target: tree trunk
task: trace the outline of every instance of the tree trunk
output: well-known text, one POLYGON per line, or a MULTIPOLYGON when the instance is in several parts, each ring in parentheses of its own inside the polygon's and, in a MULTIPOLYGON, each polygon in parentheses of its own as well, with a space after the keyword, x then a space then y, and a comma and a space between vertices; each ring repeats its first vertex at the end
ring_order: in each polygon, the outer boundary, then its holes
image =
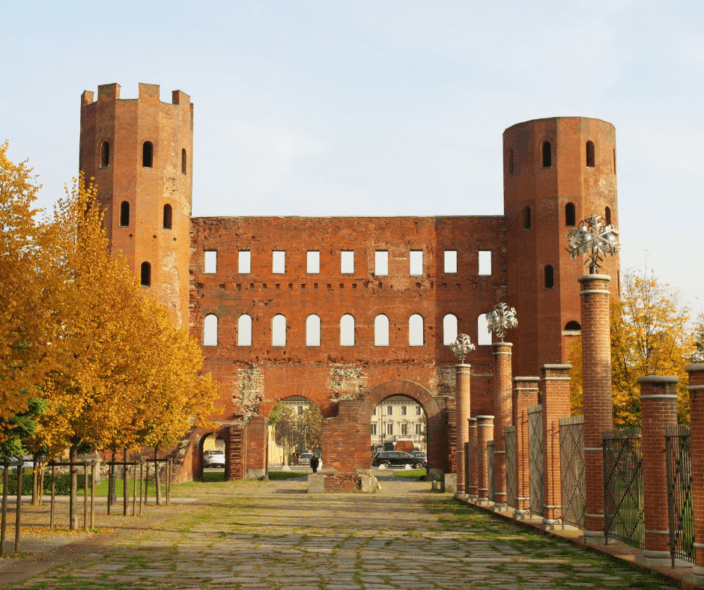
POLYGON ((77 444, 71 444, 69 458, 70 462, 70 489, 69 516, 70 530, 77 530, 78 526, 78 520, 76 510, 77 480, 78 470, 75 464, 77 460, 77 444))
POLYGON ((155 475, 156 497, 156 504, 159 505, 161 504, 160 475, 160 472, 158 460, 158 445, 155 449, 155 475))
POLYGON ((116 451, 113 446, 112 453, 112 463, 109 474, 110 480, 109 490, 110 490, 109 500, 109 504, 112 506, 116 504, 116 491, 115 468, 114 464, 116 459, 116 451))

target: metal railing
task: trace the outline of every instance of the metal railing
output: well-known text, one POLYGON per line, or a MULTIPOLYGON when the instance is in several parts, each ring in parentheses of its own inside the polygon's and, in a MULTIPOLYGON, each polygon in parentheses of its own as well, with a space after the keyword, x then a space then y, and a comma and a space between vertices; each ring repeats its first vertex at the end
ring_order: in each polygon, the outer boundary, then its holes
POLYGON ((528 407, 529 462, 530 511, 535 514, 543 515, 543 440, 542 417, 542 405, 528 407))
POLYGON ((584 425, 584 416, 573 416, 560 419, 560 447, 561 487, 562 493, 561 498, 563 527, 567 523, 584 529, 586 508, 586 488, 584 454, 584 441, 583 437, 584 425))
POLYGON ((514 508, 517 508, 516 497, 517 493, 516 470, 516 426, 506 426, 505 431, 506 485, 507 505, 514 508))
POLYGON ((694 516, 692 496, 691 451, 689 426, 682 425, 666 426, 665 439, 665 446, 667 470, 668 504, 670 543, 670 550, 673 568, 677 559, 695 564, 694 533, 694 516))
POLYGON ((495 444, 493 440, 487 442, 487 496, 490 501, 495 501, 494 497, 495 491, 495 465, 494 456, 495 444))
POLYGON ((604 486, 604 526, 605 544, 610 536, 633 546, 644 548, 644 515, 643 511, 644 499, 643 493, 641 428, 604 431, 602 435, 603 442, 604 486))

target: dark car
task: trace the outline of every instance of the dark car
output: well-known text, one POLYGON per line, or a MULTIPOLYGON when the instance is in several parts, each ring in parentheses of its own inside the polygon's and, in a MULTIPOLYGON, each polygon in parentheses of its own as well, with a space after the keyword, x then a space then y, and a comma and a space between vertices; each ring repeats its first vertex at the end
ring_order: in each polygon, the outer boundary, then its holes
POLYGON ((422 460, 427 463, 427 455, 425 451, 415 451, 415 450, 411 452, 412 456, 422 460))
POLYGON ((426 467, 426 462, 423 458, 415 457, 408 453, 401 451, 381 451, 372 456, 372 466, 380 467, 403 466, 409 465, 416 469, 422 469, 426 467))

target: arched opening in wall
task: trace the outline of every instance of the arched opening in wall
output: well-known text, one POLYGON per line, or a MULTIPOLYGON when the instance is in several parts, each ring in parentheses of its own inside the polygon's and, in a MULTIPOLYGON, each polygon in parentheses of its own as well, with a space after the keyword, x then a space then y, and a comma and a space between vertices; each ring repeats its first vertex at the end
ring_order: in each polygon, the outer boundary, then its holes
POLYGON ((302 396, 294 395, 285 398, 279 401, 270 413, 268 422, 269 436, 268 459, 270 472, 288 468, 295 471, 311 471, 310 461, 313 455, 317 456, 319 463, 318 468, 322 468, 322 413, 316 404, 302 396))
POLYGON ((342 315, 340 322, 340 346, 355 346, 355 318, 349 314, 342 315))
POLYGON ((531 228, 531 209, 528 205, 523 208, 523 229, 526 230, 530 230, 531 228))
POLYGON ((321 320, 319 316, 312 314, 307 317, 306 322, 306 346, 311 346, 315 347, 320 346, 321 320))
POLYGON ((381 314, 376 316, 374 323, 374 342, 375 346, 389 346, 389 321, 387 315, 381 314))
POLYGON ((218 342, 218 317, 213 314, 205 315, 204 322, 203 346, 217 346, 218 342))
POLYGON ((611 210, 610 207, 607 206, 605 209, 605 215, 604 215, 607 226, 612 224, 611 210))
POLYGON ((447 346, 453 343, 457 339, 458 333, 458 320, 456 316, 452 314, 446 314, 443 319, 443 344, 447 346))
POLYGON ((567 331, 581 331, 581 326, 579 322, 572 320, 574 321, 570 321, 565 325, 564 330, 567 331))
POLYGON ((576 222, 576 211, 574 203, 567 203, 565 207, 565 226, 575 226, 576 222))
POLYGON ((587 141, 586 146, 586 167, 595 167, 595 149, 593 141, 587 141))
POLYGON ((509 171, 509 175, 513 175, 514 171, 514 150, 510 148, 509 154, 508 165, 509 171))
POLYGON ((425 470, 427 466, 428 434, 427 416, 423 406, 413 398, 403 395, 391 395, 376 405, 372 412, 370 426, 372 461, 372 468, 381 469, 407 470, 414 469, 425 470))
POLYGON ((130 218, 130 205, 128 201, 123 201, 120 206, 120 214, 119 227, 128 227, 130 218))
POLYGON ((165 204, 163 212, 163 229, 172 229, 172 208, 170 204, 165 204))
POLYGON ((424 324, 423 317, 419 314, 413 314, 409 319, 409 346, 423 346, 424 342, 424 324))
POLYGON ((482 314, 478 316, 477 325, 478 330, 477 337, 477 344, 483 346, 492 344, 492 332, 487 328, 489 327, 488 320, 488 314, 482 314))
POLYGON ((546 265, 544 268, 544 287, 548 289, 554 288, 554 273, 552 265, 546 265))
POLYGON ((143 262, 141 265, 141 285, 147 287, 151 286, 151 266, 149 262, 143 262))
POLYGON ((542 167, 547 168, 551 167, 552 161, 552 151, 550 142, 546 141, 542 145, 542 167))
POLYGON ((226 446, 224 440, 216 433, 205 435, 201 440, 200 448, 201 454, 201 465, 202 469, 201 480, 205 482, 209 482, 224 481, 225 455, 226 446))
POLYGON ((186 175, 187 173, 187 153, 185 149, 182 149, 181 156, 181 166, 182 174, 186 175))
POLYGON ((110 145, 108 141, 101 143, 100 158, 100 168, 109 167, 110 159, 110 145))
POLYGON ((252 317, 246 314, 242 314, 238 319, 238 330, 237 334, 238 342, 238 346, 252 346, 252 317))
POLYGON ((148 141, 143 143, 143 167, 147 167, 151 168, 153 165, 153 144, 148 141))
POLYGON ((282 347, 286 346, 286 317, 280 314, 276 314, 272 320, 272 346, 278 346, 282 347))

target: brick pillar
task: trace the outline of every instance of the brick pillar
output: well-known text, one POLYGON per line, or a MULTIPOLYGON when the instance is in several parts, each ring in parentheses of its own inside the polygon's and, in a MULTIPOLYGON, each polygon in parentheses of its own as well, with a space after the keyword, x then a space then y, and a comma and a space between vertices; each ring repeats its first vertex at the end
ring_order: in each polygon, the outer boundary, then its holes
POLYGON ((494 344, 494 372, 493 381, 494 397, 493 402, 495 419, 494 426, 494 440, 495 444, 494 469, 495 495, 494 499, 494 511, 505 511, 508 507, 506 501, 506 465, 505 442, 505 427, 511 425, 512 419, 512 396, 511 343, 499 342, 494 344))
POLYGON ((458 364, 456 367, 456 422, 457 426, 456 437, 456 461, 457 483, 457 496, 465 496, 464 463, 464 451, 465 445, 468 441, 468 420, 470 413, 470 365, 466 364, 458 364))
POLYGON ((636 557, 636 562, 650 566, 671 566, 669 543, 668 496, 667 481, 666 457, 663 451, 665 447, 665 426, 677 424, 677 385, 679 378, 672 376, 658 376, 650 375, 637 378, 640 388, 642 431, 642 472, 644 488, 644 512, 645 548, 642 555, 636 557))
POLYGON ((478 485, 478 468, 477 451, 478 447, 477 422, 477 418, 468 418, 468 435, 469 439, 468 446, 469 451, 468 462, 468 467, 469 475, 466 483, 468 498, 471 501, 476 502, 478 495, 477 491, 478 485))
POLYGON ((591 274, 582 276, 578 279, 582 286, 581 294, 581 309, 584 415, 584 443, 586 490, 586 511, 584 535, 581 540, 586 543, 604 543, 604 505, 602 432, 613 428, 612 405, 609 296, 608 286, 610 276, 591 274))
POLYGON ((539 382, 539 377, 515 377, 514 382, 514 408, 516 432, 516 509, 513 517, 518 520, 531 519, 530 506, 529 461, 529 443, 528 414, 527 409, 538 404, 539 382))
POLYGON ((477 504, 488 504, 490 500, 488 497, 488 472, 487 449, 487 442, 494 440, 494 416, 484 415, 480 415, 476 417, 477 421, 477 450, 476 454, 477 460, 477 504))
POLYGON ((696 564, 684 579, 698 585, 704 585, 704 445, 704 363, 686 365, 686 370, 689 374, 690 420, 690 430, 692 487, 694 520, 695 550, 696 564))
POLYGON ((541 367, 543 396, 542 403, 543 453, 543 529, 554 530, 561 522, 561 480, 560 457, 560 428, 559 419, 570 415, 570 381, 569 372, 572 365, 564 364, 547 364, 541 367))

